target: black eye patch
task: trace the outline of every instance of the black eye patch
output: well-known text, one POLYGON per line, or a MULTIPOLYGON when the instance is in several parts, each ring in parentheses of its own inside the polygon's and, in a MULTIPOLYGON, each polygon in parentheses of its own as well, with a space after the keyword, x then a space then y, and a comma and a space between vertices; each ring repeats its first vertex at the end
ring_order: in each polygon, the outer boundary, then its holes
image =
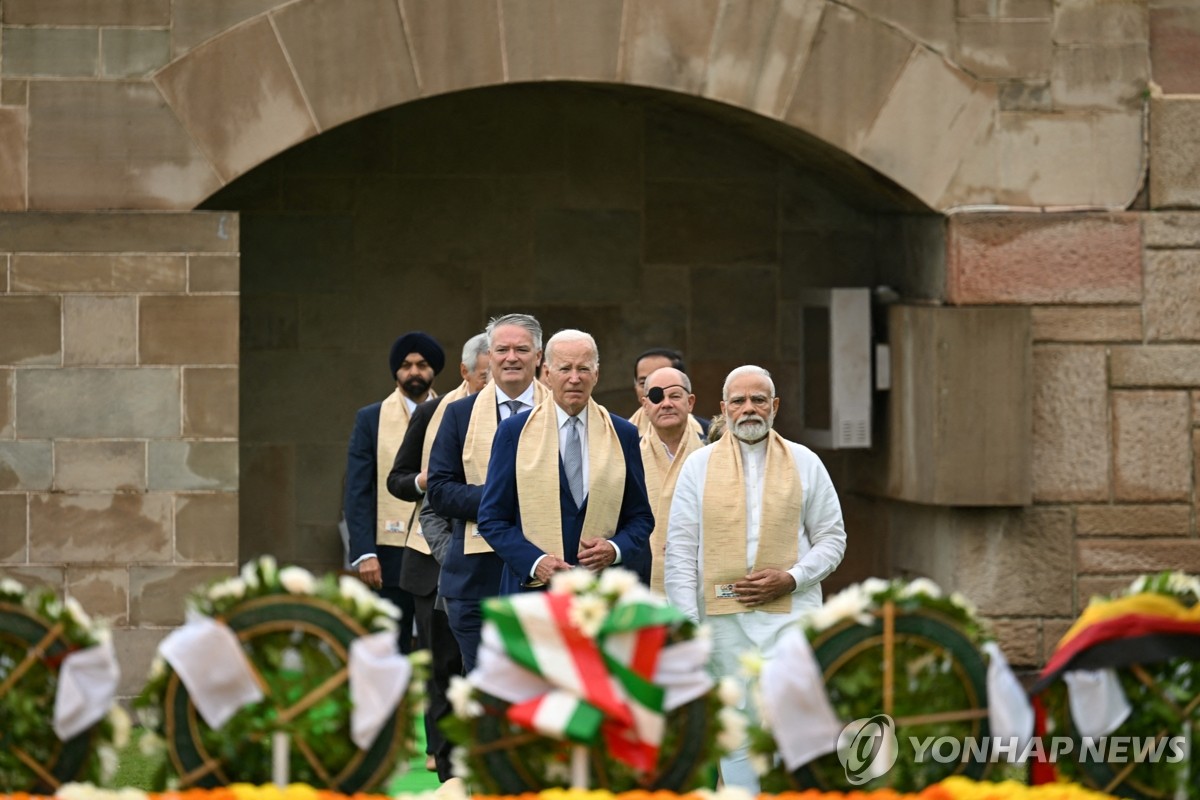
POLYGON ((656 405, 661 403, 665 398, 665 392, 663 388, 659 387, 654 387, 646 392, 646 396, 650 401, 652 403, 656 405))

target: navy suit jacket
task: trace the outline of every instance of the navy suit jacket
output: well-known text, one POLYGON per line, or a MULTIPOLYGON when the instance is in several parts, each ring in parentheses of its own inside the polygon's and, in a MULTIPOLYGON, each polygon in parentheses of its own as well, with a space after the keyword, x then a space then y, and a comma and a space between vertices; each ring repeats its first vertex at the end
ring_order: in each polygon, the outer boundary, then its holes
POLYGON ((351 563, 367 553, 375 553, 381 564, 383 586, 394 587, 399 586, 404 547, 376 545, 377 499, 377 454, 379 421, 382 402, 378 402, 359 409, 349 443, 343 507, 349 533, 350 547, 349 559, 351 563))
MULTIPOLYGON (((516 593, 528 581, 534 564, 544 552, 525 538, 521 525, 516 470, 517 445, 529 412, 524 412, 501 423, 494 441, 487 478, 479 511, 480 532, 506 564, 500 588, 502 594, 516 593)), ((625 484, 616 530, 611 540, 620 550, 622 567, 636 572, 643 583, 649 585, 652 554, 647 542, 654 525, 653 510, 648 502, 637 428, 625 419, 610 414, 625 461, 625 484)), ((577 564, 579 543, 588 505, 587 497, 580 507, 574 503, 560 456, 559 463, 560 503, 564 559, 571 564, 577 564)))
POLYGON ((497 555, 491 552, 468 555, 464 554, 465 520, 477 520, 484 487, 467 483, 462 461, 462 451, 473 408, 480 394, 476 393, 447 405, 431 451, 427 479, 427 495, 429 504, 436 513, 453 521, 449 549, 442 563, 438 590, 440 596, 458 599, 480 599, 497 595, 500 589, 500 579, 503 563, 497 555))

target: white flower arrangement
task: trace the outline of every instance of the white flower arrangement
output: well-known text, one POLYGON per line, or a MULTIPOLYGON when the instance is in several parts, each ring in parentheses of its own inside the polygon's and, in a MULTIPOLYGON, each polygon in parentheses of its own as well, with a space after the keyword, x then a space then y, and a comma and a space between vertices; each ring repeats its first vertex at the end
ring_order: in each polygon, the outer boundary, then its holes
POLYGON ((1170 595, 1189 606, 1193 605, 1200 601, 1200 578, 1181 571, 1173 571, 1154 574, 1142 575, 1135 579, 1124 593, 1130 595, 1148 592, 1170 595))

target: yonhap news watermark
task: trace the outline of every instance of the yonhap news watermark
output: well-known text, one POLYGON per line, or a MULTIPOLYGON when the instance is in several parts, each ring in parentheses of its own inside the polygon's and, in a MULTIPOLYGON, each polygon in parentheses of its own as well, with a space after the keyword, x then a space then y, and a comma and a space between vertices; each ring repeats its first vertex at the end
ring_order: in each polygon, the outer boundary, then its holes
MULTIPOLYGON (((1035 736, 1030 738, 1002 737, 906 736, 907 757, 911 756, 913 763, 996 763, 1023 764, 1033 762, 1056 762, 1067 758, 1080 763, 1179 763, 1187 760, 1190 747, 1187 735, 1153 737, 1110 736, 1104 737, 1035 736)), ((885 774, 894 766, 900 754, 900 744, 893 719, 889 715, 880 714, 873 717, 856 720, 845 726, 838 738, 837 754, 851 785, 860 785, 885 774)))

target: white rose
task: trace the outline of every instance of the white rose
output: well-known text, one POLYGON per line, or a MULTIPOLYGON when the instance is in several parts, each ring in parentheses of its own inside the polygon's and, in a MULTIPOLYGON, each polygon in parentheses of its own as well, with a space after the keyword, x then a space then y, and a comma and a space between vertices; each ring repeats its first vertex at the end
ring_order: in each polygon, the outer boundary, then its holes
POLYGON ((288 566, 279 571, 279 582, 289 593, 299 595, 314 595, 316 588, 316 581, 312 573, 302 567, 294 566, 288 566))
POLYGON ((64 601, 64 607, 67 613, 75 622, 78 626, 89 629, 92 623, 91 617, 86 612, 78 600, 72 596, 67 596, 64 601))
POLYGON ((149 681, 155 681, 163 677, 166 673, 166 663, 164 658, 160 655, 156 654, 151 663, 149 674, 149 681))
POLYGON ((861 582, 860 586, 862 593, 868 597, 872 597, 888 590, 892 584, 889 581, 872 577, 861 582))
POLYGON ((726 676, 720 679, 717 689, 718 697, 724 706, 729 707, 740 707, 744 699, 744 692, 740 683, 734 677, 726 676))
POLYGON ((725 707, 720 710, 717 715, 721 728, 717 741, 718 746, 727 752, 732 752, 742 747, 745 743, 748 725, 745 715, 733 708, 725 707))
POLYGON ((951 603, 964 611, 971 616, 977 615, 977 607, 964 595, 960 592, 956 591, 951 593, 950 598, 951 603))
POLYGON ((466 719, 478 717, 484 712, 482 706, 474 697, 474 687, 468 680, 456 675, 451 677, 450 683, 446 693, 446 698, 451 702, 452 708, 456 716, 466 719))
POLYGON ((162 722, 161 713, 158 707, 153 706, 138 708, 136 711, 137 717, 142 726, 147 729, 157 729, 162 722))
POLYGON ((919 595, 923 595, 933 598, 940 598, 942 595, 942 590, 938 585, 928 578, 921 577, 915 579, 902 589, 901 594, 902 597, 911 597, 919 595))
POLYGON ((430 650, 426 649, 421 649, 411 652, 408 656, 408 660, 415 666, 429 666, 432 662, 432 658, 430 650))
POLYGON ((570 570, 557 572, 552 576, 549 591, 558 594, 580 594, 590 591, 595 585, 595 578, 592 572, 583 568, 577 567, 570 570))
POLYGON ((132 725, 132 721, 126 711, 119 705, 114 704, 111 708, 108 716, 113 729, 113 746, 119 750, 127 746, 129 742, 132 725))
POLYGON ((462 746, 455 746, 451 752, 450 758, 452 775, 458 778, 466 779, 470 777, 470 771, 468 761, 467 747, 462 746))
POLYGON ((21 596, 25 594, 25 587, 19 582, 9 578, 0 578, 0 593, 11 595, 21 596))
POLYGON ((245 563, 240 571, 240 575, 245 585, 249 589, 257 589, 260 584, 258 573, 258 562, 253 560, 245 563))
POLYGON ((748 677, 753 678, 758 676, 761 672, 764 661, 761 655, 757 650, 743 652, 739 654, 738 659, 741 673, 748 677))
POLYGON ((598 634, 607 616, 609 610, 608 605, 603 598, 595 595, 583 595, 575 597, 568 611, 568 620, 586 636, 594 639, 598 634))
POLYGON ((146 730, 142 734, 138 742, 138 747, 141 754, 148 758, 153 758, 164 752, 166 748, 166 743, 164 739, 157 735, 154 731, 146 730))
POLYGON ((274 585, 277 578, 278 569, 276 559, 270 555, 265 555, 260 557, 259 561, 264 582, 269 585, 274 585))
POLYGON ((102 784, 109 784, 115 776, 119 765, 119 758, 116 750, 110 746, 106 745, 100 745, 96 751, 100 765, 100 780, 102 784))
POLYGON ((230 577, 213 585, 208 591, 208 599, 215 602, 228 598, 235 600, 239 600, 244 597, 247 587, 247 581, 242 577, 230 577))
POLYGON ((622 568, 613 567, 604 570, 601 574, 599 581, 598 590, 601 594, 620 598, 640 585, 637 575, 633 572, 622 568))
POLYGON ((763 776, 770 772, 772 765, 772 761, 767 755, 760 753, 751 753, 749 756, 749 762, 752 768, 759 777, 763 776))
POLYGON ((375 608, 378 613, 392 620, 399 620, 401 613, 399 608, 392 602, 385 598, 375 596, 368 592, 373 599, 375 604, 375 608))

